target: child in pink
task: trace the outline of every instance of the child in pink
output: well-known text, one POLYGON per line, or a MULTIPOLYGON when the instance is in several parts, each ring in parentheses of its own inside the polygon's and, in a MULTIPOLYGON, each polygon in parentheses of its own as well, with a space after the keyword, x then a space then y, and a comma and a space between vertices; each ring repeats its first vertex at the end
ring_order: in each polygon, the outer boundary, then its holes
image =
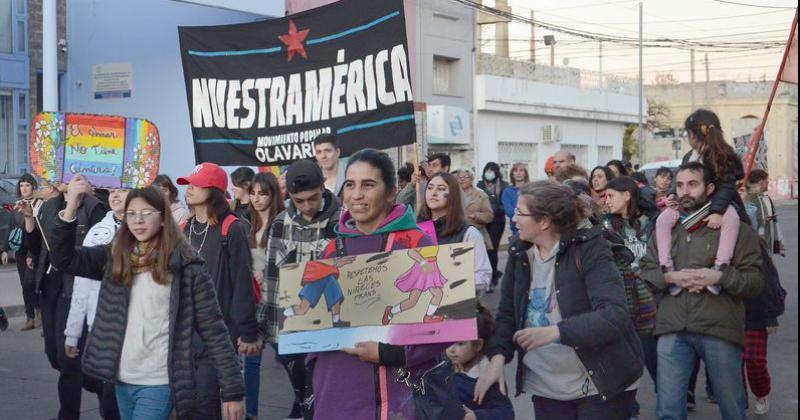
MULTIPOLYGON (((724 139, 718 118, 713 112, 701 109, 694 112, 686 120, 685 127, 693 150, 683 158, 684 163, 698 161, 704 164, 715 187, 711 195, 710 215, 703 222, 713 229, 721 229, 720 238, 715 260, 715 269, 720 270, 730 264, 737 239, 741 217, 737 207, 744 208, 736 187, 736 181, 743 178, 743 169, 741 161, 724 139)), ((675 224, 681 220, 681 214, 676 208, 666 207, 657 219, 656 226, 656 240, 658 251, 659 262, 666 273, 675 269, 671 256, 672 241, 671 232, 675 224)), ((719 287, 709 285, 707 289, 715 294, 719 294, 719 287)), ((668 197, 676 200, 674 191, 668 197)), ((674 293, 680 293, 681 289, 677 288, 674 293)))

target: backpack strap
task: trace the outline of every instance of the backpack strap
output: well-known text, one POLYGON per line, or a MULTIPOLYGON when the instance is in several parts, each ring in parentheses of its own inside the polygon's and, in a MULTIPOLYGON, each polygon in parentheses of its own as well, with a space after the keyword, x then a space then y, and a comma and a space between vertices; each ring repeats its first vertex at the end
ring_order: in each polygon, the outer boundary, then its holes
POLYGON ((582 273, 581 252, 581 244, 580 242, 576 242, 575 247, 574 262, 579 275, 580 276, 582 277, 582 273))
POLYGON ((221 227, 221 243, 223 248, 227 253, 228 237, 230 231, 230 228, 233 223, 238 220, 238 217, 232 213, 228 213, 228 214, 223 221, 221 227))

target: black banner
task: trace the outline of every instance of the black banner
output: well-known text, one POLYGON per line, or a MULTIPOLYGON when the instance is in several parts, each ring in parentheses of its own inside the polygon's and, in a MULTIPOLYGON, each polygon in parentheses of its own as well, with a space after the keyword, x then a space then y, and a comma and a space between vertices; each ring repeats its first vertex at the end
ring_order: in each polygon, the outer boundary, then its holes
POLYGON ((195 152, 196 162, 212 162, 222 165, 276 165, 314 156, 313 138, 327 132, 336 134, 344 157, 368 146, 381 149, 414 143, 415 136, 411 73, 402 0, 342 0, 332 4, 279 19, 235 25, 178 28, 195 152))

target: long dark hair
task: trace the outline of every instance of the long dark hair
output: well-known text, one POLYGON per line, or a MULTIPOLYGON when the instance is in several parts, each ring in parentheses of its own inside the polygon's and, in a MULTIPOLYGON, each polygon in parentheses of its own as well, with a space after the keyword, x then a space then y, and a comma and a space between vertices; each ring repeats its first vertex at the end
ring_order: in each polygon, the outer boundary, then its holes
POLYGON ((605 165, 608 167, 613 166, 617 168, 619 172, 620 176, 628 176, 629 174, 628 168, 626 166, 622 161, 618 160, 611 160, 605 165))
MULTIPOLYGON (((152 260, 152 275, 155 282, 162 285, 169 283, 169 264, 171 256, 178 246, 185 242, 184 236, 180 231, 172 216, 169 204, 157 187, 152 186, 142 189, 135 189, 129 192, 125 202, 126 212, 133 199, 140 198, 144 200, 156 210, 160 212, 161 218, 161 228, 152 240, 153 244, 153 251, 148 255, 152 260)), ((122 223, 116 235, 112 247, 112 275, 114 280, 129 287, 133 284, 133 267, 131 261, 132 250, 138 241, 133 235, 129 228, 127 223, 122 223)))
POLYGON ((20 184, 24 182, 28 183, 32 186, 34 191, 37 188, 38 184, 35 178, 30 174, 26 173, 21 175, 17 183, 16 187, 16 191, 17 197, 22 198, 20 184))
POLYGON ((267 244, 268 234, 265 233, 260 239, 256 238, 257 233, 265 226, 271 226, 277 215, 284 210, 285 207, 282 198, 278 181, 274 174, 270 172, 265 172, 256 174, 249 186, 250 195, 254 194, 254 186, 259 184, 261 191, 267 191, 270 197, 269 216, 269 220, 262 220, 259 212, 255 210, 252 200, 250 201, 249 208, 252 224, 252 226, 249 237, 250 247, 255 248, 257 243, 259 248, 266 248, 267 244))
POLYGON ((698 109, 688 116, 684 125, 687 132, 691 132, 701 144, 699 152, 703 158, 703 162, 711 168, 716 178, 724 178, 729 170, 735 165, 734 162, 739 159, 732 147, 725 141, 719 119, 715 113, 709 110, 702 109, 698 109))
POLYGON ((606 177, 606 183, 607 181, 606 189, 608 184, 611 180, 615 178, 614 173, 606 166, 597 166, 592 169, 589 175, 589 186, 593 192, 598 193, 601 191, 595 191, 592 183, 592 179, 595 171, 599 170, 603 171, 606 177))
MULTIPOLYGON (((465 218, 461 200, 460 186, 455 176, 449 173, 444 172, 434 175, 430 181, 438 177, 442 178, 447 185, 449 190, 447 211, 445 217, 445 223, 440 236, 448 236, 454 234, 460 231, 465 223, 465 218)), ((423 205, 421 206, 418 218, 419 221, 432 220, 432 212, 428 205, 426 200, 423 200, 423 205)))
POLYGON ((166 188, 169 192, 169 198, 170 204, 178 202, 178 190, 177 188, 169 176, 165 174, 158 174, 154 181, 154 185, 166 188))
MULTIPOLYGON (((640 228, 638 220, 642 214, 639 188, 635 179, 628 176, 620 176, 608 182, 606 189, 611 189, 618 192, 627 192, 631 195, 626 209, 629 223, 637 232, 640 228)), ((612 226, 616 231, 621 231, 624 224, 623 218, 619 215, 612 215, 612 226)))
POLYGON ((209 196, 205 204, 207 205, 208 219, 210 225, 214 226, 222 222, 225 215, 230 212, 230 208, 228 200, 227 200, 223 191, 213 187, 209 189, 209 196))

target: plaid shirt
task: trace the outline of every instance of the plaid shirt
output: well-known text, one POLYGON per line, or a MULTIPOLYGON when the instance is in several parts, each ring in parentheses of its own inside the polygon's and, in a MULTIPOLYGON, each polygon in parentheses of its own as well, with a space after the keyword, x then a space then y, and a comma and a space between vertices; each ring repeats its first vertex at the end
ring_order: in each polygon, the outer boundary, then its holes
POLYGON ((336 237, 334 227, 339 221, 342 211, 340 202, 327 190, 324 196, 325 204, 317 218, 309 222, 296 212, 294 205, 290 202, 289 207, 277 216, 269 231, 269 237, 267 247, 267 261, 262 289, 262 300, 257 312, 257 318, 264 337, 268 342, 277 343, 280 323, 283 311, 279 303, 279 277, 280 267, 286 264, 299 263, 321 258, 329 242, 336 237))

